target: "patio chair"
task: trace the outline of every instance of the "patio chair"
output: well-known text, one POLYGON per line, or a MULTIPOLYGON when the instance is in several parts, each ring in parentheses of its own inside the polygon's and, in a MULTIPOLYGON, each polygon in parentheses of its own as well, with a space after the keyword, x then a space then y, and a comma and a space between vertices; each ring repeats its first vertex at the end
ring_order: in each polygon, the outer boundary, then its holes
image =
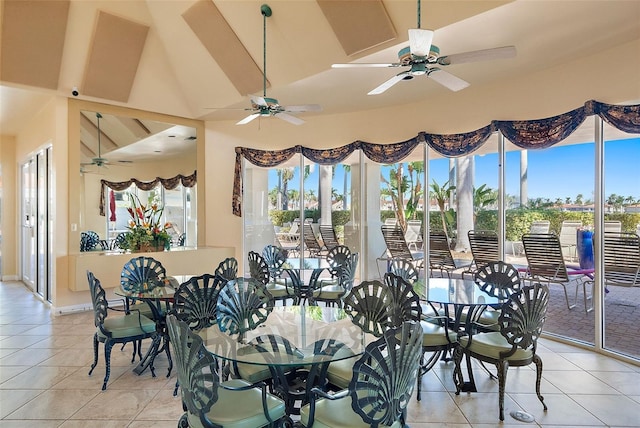
POLYGON ((473 258, 472 262, 468 269, 462 273, 470 273, 472 276, 482 266, 488 263, 500 260, 498 237, 494 231, 486 230, 470 230, 468 233, 468 237, 473 258))
POLYGON ((562 223, 559 236, 560 243, 563 250, 567 250, 568 254, 568 258, 573 261, 577 259, 577 230, 582 227, 582 222, 573 220, 564 220, 562 223))
POLYGON ((606 285, 640 286, 640 236, 630 233, 617 233, 611 232, 604 234, 604 276, 606 285))
POLYGON ((200 336, 190 330, 188 326, 171 315, 167 318, 170 341, 176 356, 178 371, 178 380, 182 386, 182 401, 185 412, 178 423, 179 426, 204 427, 239 426, 261 427, 271 426, 285 417, 285 405, 283 401, 268 392, 266 384, 251 384, 240 379, 234 379, 221 383, 219 372, 220 368, 219 362, 206 349, 200 336))
POLYGON ((569 310, 576 306, 578 291, 578 287, 582 285, 584 297, 585 312, 588 312, 593 309, 587 307, 587 300, 592 298, 587 294, 586 285, 589 284, 593 287, 593 269, 578 269, 568 268, 565 264, 560 242, 558 237, 554 234, 525 234, 522 238, 528 263, 528 267, 521 270, 525 275, 524 280, 532 282, 545 282, 548 284, 558 284, 563 287, 566 303, 569 310), (569 303, 567 288, 572 282, 575 282, 575 297, 573 305, 569 303))
POLYGON ((546 317, 549 300, 549 291, 546 285, 537 283, 533 285, 525 287, 510 296, 508 301, 503 305, 499 319, 500 332, 477 333, 458 337, 459 345, 454 352, 455 367, 454 372, 454 382, 456 386, 456 395, 460 394, 464 384, 461 367, 462 358, 466 355, 469 379, 473 379, 473 373, 471 367, 471 357, 483 362, 494 364, 497 369, 499 388, 499 420, 504 421, 504 399, 507 371, 510 366, 526 366, 532 363, 536 364, 536 394, 546 412, 547 407, 540 392, 543 365, 540 356, 536 353, 537 347, 537 340, 542 332, 546 317))
POLYGON ((409 220, 407 223, 407 228, 405 234, 405 240, 407 243, 409 248, 415 250, 422 248, 423 240, 422 225, 422 221, 418 220, 409 220))
MULTIPOLYGON (((264 258, 256 252, 250 251, 248 255, 248 261, 251 278, 256 280, 265 286, 274 301, 281 301, 285 306, 287 300, 292 299, 295 303, 297 300, 297 296, 292 283, 285 281, 281 282, 277 282, 276 279, 271 277, 270 269, 264 258)), ((284 259, 280 265, 281 268, 284 259)))
POLYGON ((320 235, 322 239, 324 246, 325 250, 330 250, 335 247, 341 244, 340 243, 337 237, 335 230, 332 225, 320 225, 319 228, 320 235))
POLYGON ((605 220, 604 223, 604 231, 605 233, 612 232, 621 233, 622 231, 622 225, 621 221, 617 220, 605 220))
POLYGON ((404 233, 399 225, 382 224, 381 229, 385 244, 387 248, 384 254, 376 260, 380 276, 381 277, 384 275, 380 272, 379 261, 386 262, 388 266, 395 259, 407 260, 414 265, 417 270, 422 269, 423 265, 423 254, 412 252, 406 242, 404 233))
POLYGON ((359 428, 386 426, 400 427, 406 424, 406 410, 415 385, 419 369, 419 361, 422 339, 420 326, 414 322, 405 322, 400 327, 388 329, 378 340, 368 345, 364 353, 354 364, 351 373, 348 389, 336 394, 330 394, 319 388, 313 388, 309 403, 301 408, 301 423, 306 427, 359 428))
MULTIPOLYGON (((110 308, 105 292, 100 282, 89 270, 87 276, 94 314, 94 321, 96 329, 93 338, 94 360, 88 373, 90 376, 98 363, 98 343, 104 343, 106 370, 102 390, 106 390, 110 374, 110 361, 112 346, 117 343, 124 344, 132 342, 134 348, 131 363, 135 361, 136 353, 142 361, 141 344, 142 339, 151 338, 154 342, 160 340, 156 328, 156 322, 143 315, 137 310, 110 308), (109 310, 123 312, 122 316, 108 318, 109 310)), ((150 369, 154 374, 153 361, 150 362, 150 369)))
MULTIPOLYGON (((529 230, 529 234, 548 234, 550 231, 550 220, 534 220, 531 224, 529 230)), ((515 255, 520 255, 524 254, 524 248, 522 242, 512 241, 512 253, 515 257, 515 255), (516 243, 518 246, 518 251, 516 251, 516 243)))
POLYGON ((434 271, 440 271, 442 277, 445 272, 450 279, 453 272, 462 268, 467 267, 471 264, 459 264, 454 259, 450 249, 448 237, 444 231, 433 231, 429 233, 429 262, 430 276, 432 276, 434 271))
POLYGON ((307 253, 309 257, 317 257, 322 255, 326 253, 326 249, 320 244, 313 229, 311 222, 304 224, 303 229, 303 236, 304 248, 307 253))
POLYGON ((227 281, 229 281, 237 278, 238 267, 238 263, 236 259, 232 257, 223 259, 214 271, 214 275, 219 277, 227 281))

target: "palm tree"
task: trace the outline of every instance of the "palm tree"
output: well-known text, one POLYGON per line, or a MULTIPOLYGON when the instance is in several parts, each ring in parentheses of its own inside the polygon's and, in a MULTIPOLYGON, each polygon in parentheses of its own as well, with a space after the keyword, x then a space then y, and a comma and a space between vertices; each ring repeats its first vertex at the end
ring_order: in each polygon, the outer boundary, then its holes
POLYGON ((448 203, 451 196, 456 187, 452 185, 447 180, 441 187, 434 179, 430 187, 431 187, 431 193, 430 197, 436 200, 438 207, 440 212, 442 225, 444 232, 448 234, 448 230, 446 216, 446 204, 448 203))
POLYGON ((486 184, 482 184, 480 187, 476 188, 474 186, 473 193, 474 216, 473 220, 476 225, 477 214, 484 209, 493 205, 498 201, 497 190, 489 188, 486 184))

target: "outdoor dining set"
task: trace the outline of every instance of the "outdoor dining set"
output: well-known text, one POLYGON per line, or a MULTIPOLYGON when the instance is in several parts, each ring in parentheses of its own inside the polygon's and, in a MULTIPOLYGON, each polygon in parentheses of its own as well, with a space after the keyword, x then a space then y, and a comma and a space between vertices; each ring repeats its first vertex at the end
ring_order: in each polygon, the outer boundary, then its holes
MULTIPOLYGON (((504 421, 504 396, 508 366, 536 365, 535 393, 546 411, 540 388, 543 361, 535 350, 547 316, 551 284, 562 284, 568 309, 577 305, 569 299, 567 288, 573 276, 580 277, 586 311, 590 311, 588 287, 593 284, 593 268, 571 269, 564 261, 560 240, 553 234, 527 233, 522 238, 528 266, 520 267, 499 260, 495 232, 469 231, 473 261, 459 266, 439 233, 431 233, 429 265, 411 251, 395 225, 381 226, 390 257, 379 280, 357 280, 359 255, 337 241, 320 256, 292 257, 281 247, 273 244, 247 254, 246 275, 238 277, 239 263, 234 257, 223 260, 209 273, 170 277, 159 261, 147 256, 133 257, 123 268, 116 294, 122 301, 108 300, 99 279, 87 272, 95 314, 94 359, 89 375, 97 365, 99 343, 104 343, 106 367, 103 390, 107 388, 110 374, 110 354, 114 344, 131 345, 137 375, 149 370, 155 377, 154 360, 164 354, 169 361, 167 378, 176 364, 177 376, 175 395, 180 391, 185 412, 178 426, 311 426, 332 427, 405 426, 408 396, 421 400, 422 377, 440 361, 454 363, 453 380, 457 394, 476 392, 472 360, 496 366, 486 374, 499 380, 499 419, 504 421), (143 356, 142 343, 146 338, 151 342, 143 356), (426 279, 420 273, 425 267, 429 273, 426 279)), ((606 236, 605 261, 624 253, 629 260, 638 250, 638 238, 619 233, 606 236)), ((638 280, 638 264, 617 262, 611 280, 638 280)))

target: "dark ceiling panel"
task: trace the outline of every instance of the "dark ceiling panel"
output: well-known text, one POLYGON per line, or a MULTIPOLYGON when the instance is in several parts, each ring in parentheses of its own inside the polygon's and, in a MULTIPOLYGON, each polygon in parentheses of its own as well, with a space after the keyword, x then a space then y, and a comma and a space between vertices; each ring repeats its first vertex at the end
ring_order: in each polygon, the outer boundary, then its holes
POLYGON ((44 1, 40 0, 32 1, 27 0, 19 1, 2 1, 3 11, 1 45, 2 59, 0 69, 0 80, 50 89, 57 89, 59 78, 68 17, 69 1, 44 1))
POLYGON ((211 0, 203 0, 196 3, 182 15, 184 19, 207 50, 241 95, 246 95, 263 90, 263 73, 215 5, 211 0))
POLYGON ((93 40, 91 46, 82 89, 83 95, 91 96, 123 102, 127 102, 131 91, 146 39, 149 27, 129 20, 100 11, 93 40))
POLYGON ((352 55, 394 39, 398 36, 381 0, 316 0, 332 28, 335 34, 347 55, 352 55))

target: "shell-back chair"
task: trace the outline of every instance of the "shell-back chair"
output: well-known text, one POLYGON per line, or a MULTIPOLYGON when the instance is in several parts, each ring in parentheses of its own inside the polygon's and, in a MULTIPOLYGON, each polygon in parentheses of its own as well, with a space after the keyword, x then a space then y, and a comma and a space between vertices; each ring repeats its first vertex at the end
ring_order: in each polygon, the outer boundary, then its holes
POLYGON ((547 285, 538 283, 524 287, 510 296, 506 303, 502 305, 501 313, 499 319, 500 330, 496 332, 482 332, 459 337, 459 345, 454 352, 455 367, 454 372, 454 382, 456 386, 456 396, 460 393, 464 384, 461 367, 461 360, 466 354, 469 379, 473 382, 473 373, 471 369, 471 358, 495 365, 497 369, 497 374, 499 386, 499 420, 504 421, 504 399, 507 371, 510 366, 526 366, 534 362, 536 369, 536 383, 535 387, 537 396, 546 412, 547 407, 540 392, 543 365, 540 356, 536 353, 537 347, 537 341, 542 332, 546 317, 549 300, 549 290, 547 285))
POLYGON ((205 348, 202 338, 192 331, 186 323, 180 321, 172 315, 168 315, 167 321, 171 345, 176 356, 178 380, 182 386, 182 401, 185 412, 177 426, 200 427, 219 427, 228 426, 249 427, 282 426, 285 415, 285 406, 283 401, 267 392, 266 384, 253 385, 240 379, 232 379, 221 383, 219 371, 220 366, 213 355, 205 348))
POLYGON ((356 428, 383 427, 405 427, 406 410, 418 377, 422 340, 422 330, 416 322, 405 322, 400 326, 387 329, 380 338, 367 346, 365 352, 353 365, 351 379, 347 389, 340 393, 330 394, 319 388, 313 388, 310 403, 301 408, 301 422, 306 427, 356 428))
MULTIPOLYGON (((101 390, 106 390, 110 374, 110 358, 113 345, 117 343, 125 344, 133 341, 134 347, 132 364, 135 360, 136 354, 142 359, 140 344, 143 339, 151 338, 155 341, 159 339, 156 330, 156 323, 136 310, 117 309, 109 307, 105 292, 100 282, 89 270, 87 276, 94 313, 94 321, 96 328, 93 339, 94 359, 88 374, 91 375, 98 362, 98 343, 104 343, 104 347, 106 367, 106 372, 101 390), (108 317, 109 311, 123 312, 123 316, 108 317)), ((154 372, 153 361, 149 364, 152 372, 154 372)))

